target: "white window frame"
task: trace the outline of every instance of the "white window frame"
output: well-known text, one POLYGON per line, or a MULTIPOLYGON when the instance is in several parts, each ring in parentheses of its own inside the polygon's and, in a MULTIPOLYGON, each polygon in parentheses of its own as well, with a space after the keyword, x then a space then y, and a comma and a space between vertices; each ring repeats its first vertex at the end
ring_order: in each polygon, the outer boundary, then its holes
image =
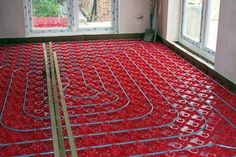
POLYGON ((111 27, 105 27, 95 28, 97 27, 89 28, 80 28, 78 22, 78 14, 76 14, 76 12, 78 5, 78 0, 67 0, 67 8, 68 12, 67 16, 68 22, 68 27, 66 28, 58 28, 38 29, 34 29, 33 26, 32 16, 33 18, 32 11, 32 0, 24 0, 25 21, 25 26, 26 32, 28 36, 34 36, 57 35, 61 35, 90 34, 94 33, 97 34, 117 33, 118 29, 118 4, 117 0, 111 0, 112 4, 112 21, 111 27))
POLYGON ((212 50, 206 47, 205 46, 205 38, 207 23, 208 9, 209 1, 207 0, 203 0, 202 9, 201 23, 200 36, 200 41, 198 42, 195 41, 190 38, 183 33, 184 23, 184 14, 185 10, 186 0, 181 0, 181 12, 179 38, 179 42, 186 46, 187 47, 193 50, 202 56, 206 58, 212 62, 214 62, 215 58, 215 51, 212 50))

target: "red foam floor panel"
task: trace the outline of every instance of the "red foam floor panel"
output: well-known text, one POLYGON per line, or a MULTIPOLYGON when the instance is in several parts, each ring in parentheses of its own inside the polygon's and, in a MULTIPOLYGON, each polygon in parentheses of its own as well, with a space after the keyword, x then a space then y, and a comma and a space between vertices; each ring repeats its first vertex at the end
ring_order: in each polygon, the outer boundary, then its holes
MULTIPOLYGON (((73 134, 78 155, 91 157, 98 156, 156 156, 179 157, 187 156, 218 157, 227 157, 236 155, 236 99, 235 92, 230 91, 180 57, 160 43, 149 43, 141 41, 123 40, 112 40, 108 41, 70 42, 53 43, 53 50, 57 53, 63 88, 73 134)), ((44 75, 43 52, 42 44, 5 45, 0 47, 0 156, 53 156, 53 147, 47 93, 46 79, 44 75)), ((65 135, 65 144, 70 157, 68 142, 65 135)))

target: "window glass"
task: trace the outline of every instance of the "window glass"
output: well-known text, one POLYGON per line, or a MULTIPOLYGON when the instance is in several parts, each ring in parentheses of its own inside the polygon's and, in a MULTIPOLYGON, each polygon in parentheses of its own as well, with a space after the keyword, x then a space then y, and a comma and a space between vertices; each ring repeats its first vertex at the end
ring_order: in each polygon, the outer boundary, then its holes
POLYGON ((111 15, 112 9, 112 1, 110 0, 79 0, 78 6, 79 5, 78 13, 79 25, 78 23, 79 28, 92 28, 107 27, 111 27, 112 25, 112 13, 111 15))
POLYGON ((218 29, 219 14, 220 4, 220 0, 208 0, 207 21, 205 39, 205 47, 206 47, 214 51, 216 50, 217 39, 218 29))
POLYGON ((202 11, 202 0, 186 0, 185 3, 184 7, 183 24, 183 34, 189 38, 195 41, 195 42, 199 42, 200 40, 201 27, 202 11))
POLYGON ((67 15, 67 0, 32 0, 32 15, 33 13, 32 21, 33 29, 42 29, 61 28, 67 28, 68 24, 67 15))

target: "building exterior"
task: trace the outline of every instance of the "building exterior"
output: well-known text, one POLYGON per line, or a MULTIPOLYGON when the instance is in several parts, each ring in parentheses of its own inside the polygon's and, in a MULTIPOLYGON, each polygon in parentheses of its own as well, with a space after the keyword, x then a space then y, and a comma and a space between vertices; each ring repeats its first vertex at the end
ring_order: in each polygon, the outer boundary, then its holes
POLYGON ((79 0, 79 2, 80 10, 87 19, 87 21, 91 22, 94 21, 99 22, 103 22, 110 21, 111 19, 111 0, 79 0))

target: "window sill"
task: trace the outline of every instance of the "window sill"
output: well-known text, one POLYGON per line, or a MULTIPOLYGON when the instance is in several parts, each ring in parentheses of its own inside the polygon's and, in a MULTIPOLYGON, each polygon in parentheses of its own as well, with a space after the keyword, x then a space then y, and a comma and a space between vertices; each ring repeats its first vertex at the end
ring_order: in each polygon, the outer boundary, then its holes
POLYGON ((84 35, 94 35, 109 34, 118 34, 112 30, 113 31, 88 31, 90 32, 85 31, 79 32, 80 31, 72 32, 68 32, 52 33, 31 33, 26 36, 29 37, 50 37, 65 36, 69 36, 84 35))
POLYGON ((189 53, 189 55, 193 55, 193 57, 197 59, 198 58, 207 63, 213 66, 214 68, 215 60, 215 56, 209 53, 208 52, 201 49, 195 46, 180 38, 178 42, 176 42, 176 45, 180 45, 178 46, 183 47, 181 48, 189 53))
POLYGON ((198 61, 202 63, 208 67, 213 70, 215 69, 214 64, 214 63, 203 57, 199 55, 195 52, 192 50, 188 50, 190 49, 180 43, 176 42, 175 44, 175 42, 171 42, 171 44, 172 44, 183 52, 192 57, 198 61))

